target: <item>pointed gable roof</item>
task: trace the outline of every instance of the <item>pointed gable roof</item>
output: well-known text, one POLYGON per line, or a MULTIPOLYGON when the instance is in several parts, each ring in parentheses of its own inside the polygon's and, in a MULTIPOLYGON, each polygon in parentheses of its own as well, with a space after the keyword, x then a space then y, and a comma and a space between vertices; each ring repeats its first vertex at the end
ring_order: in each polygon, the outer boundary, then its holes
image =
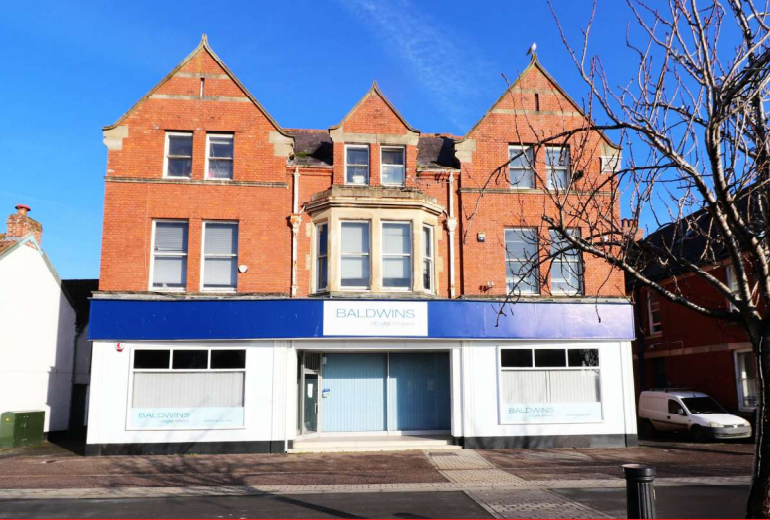
MULTIPOLYGON (((576 102, 556 81, 546 70, 539 61, 536 54, 533 52, 531 62, 517 78, 492 105, 485 113, 462 138, 456 142, 461 142, 467 139, 504 99, 513 89, 517 87, 524 77, 532 70, 538 70, 553 86, 574 108, 579 114, 587 120, 590 120, 581 107, 576 102)), ((596 130, 608 144, 619 151, 621 147, 615 143, 601 130, 596 130)))
POLYGON ((207 52, 212 59, 220 66, 225 73, 235 84, 251 101, 270 122, 277 131, 290 138, 290 135, 284 130, 280 126, 267 111, 237 78, 219 57, 214 52, 209 45, 207 35, 203 34, 199 43, 193 51, 168 74, 114 123, 103 127, 104 131, 113 129, 120 125, 127 117, 167 82, 189 62, 202 51, 207 52))
POLYGON ((405 127, 409 131, 419 133, 420 131, 412 127, 405 119, 390 101, 380 90, 376 81, 373 81, 372 85, 369 90, 354 106, 344 117, 338 124, 331 127, 328 129, 331 131, 342 127, 347 120, 360 108, 368 98, 374 95, 379 96, 386 105, 405 127))

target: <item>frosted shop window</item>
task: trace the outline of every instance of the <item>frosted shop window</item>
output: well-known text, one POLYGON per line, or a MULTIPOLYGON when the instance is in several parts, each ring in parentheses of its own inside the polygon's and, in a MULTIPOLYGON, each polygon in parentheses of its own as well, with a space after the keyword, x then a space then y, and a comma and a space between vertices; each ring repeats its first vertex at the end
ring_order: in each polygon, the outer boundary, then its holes
POLYGON ((602 421, 600 366, 599 349, 593 348, 499 348, 500 376, 500 415, 502 424, 586 423, 602 421))
POLYGON ((188 223, 184 221, 153 221, 153 244, 150 280, 150 290, 184 291, 186 285, 187 256, 188 242, 188 223))
POLYGON ((129 413, 128 420, 129 429, 140 430, 186 430, 242 428, 244 424, 244 396, 246 349, 227 349, 183 348, 159 349, 141 348, 133 350, 129 413))
POLYGON ((238 231, 238 223, 212 222, 205 222, 203 236, 203 266, 202 289, 208 291, 235 291, 237 284, 238 231))

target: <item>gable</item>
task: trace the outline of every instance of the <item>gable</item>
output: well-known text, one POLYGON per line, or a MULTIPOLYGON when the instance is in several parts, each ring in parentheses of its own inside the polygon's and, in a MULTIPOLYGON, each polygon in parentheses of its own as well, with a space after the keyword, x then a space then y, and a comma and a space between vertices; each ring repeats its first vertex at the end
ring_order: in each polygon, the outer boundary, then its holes
MULTIPOLYGON (((569 126, 581 125, 590 120, 582 109, 557 83, 534 56, 532 61, 516 80, 495 102, 476 124, 468 131, 460 142, 473 137, 479 130, 492 120, 503 118, 508 119, 514 118, 514 128, 526 128, 544 122, 548 122, 549 117, 569 126)), ((621 148, 614 143, 602 131, 597 131, 606 144, 615 149, 621 148)))
POLYGON ((204 85, 203 94, 205 99, 221 99, 227 101, 242 101, 250 103, 257 107, 274 128, 285 136, 289 136, 256 99, 248 91, 209 46, 207 38, 204 33, 198 46, 180 63, 154 87, 114 123, 103 128, 106 133, 115 129, 147 100, 151 98, 157 98, 200 99, 202 78, 204 85))
POLYGON ((386 134, 407 134, 411 132, 420 132, 412 128, 409 124, 379 89, 375 81, 369 90, 348 113, 338 125, 333 126, 329 130, 342 130, 347 133, 386 134))

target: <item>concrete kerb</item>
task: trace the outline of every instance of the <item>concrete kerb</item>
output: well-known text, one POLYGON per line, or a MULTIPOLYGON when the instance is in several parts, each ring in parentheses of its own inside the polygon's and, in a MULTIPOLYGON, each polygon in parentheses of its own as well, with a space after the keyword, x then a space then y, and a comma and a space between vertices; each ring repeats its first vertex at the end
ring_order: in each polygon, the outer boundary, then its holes
MULTIPOLYGON (((495 484, 465 484, 451 483, 396 484, 319 485, 313 486, 290 485, 272 486, 195 486, 153 487, 78 488, 60 489, 0 489, 0 500, 24 500, 154 498, 189 496, 218 496, 271 495, 394 492, 445 492, 449 491, 466 492, 489 490, 497 491, 535 489, 542 490, 566 488, 621 488, 625 486, 624 479, 608 479, 604 480, 564 480, 520 481, 495 484)), ((750 476, 739 477, 706 477, 660 478, 655 481, 655 486, 719 485, 749 485, 750 476)))

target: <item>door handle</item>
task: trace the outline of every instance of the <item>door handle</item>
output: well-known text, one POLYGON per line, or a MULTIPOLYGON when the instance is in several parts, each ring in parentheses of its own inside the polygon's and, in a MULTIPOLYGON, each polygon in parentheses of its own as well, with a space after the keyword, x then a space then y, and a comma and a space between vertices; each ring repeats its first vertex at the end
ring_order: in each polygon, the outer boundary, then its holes
POLYGON ((671 419, 671 416, 669 415, 668 414, 667 419, 671 419))
POLYGON ((318 412, 318 403, 315 403, 314 408, 316 415, 318 412))

